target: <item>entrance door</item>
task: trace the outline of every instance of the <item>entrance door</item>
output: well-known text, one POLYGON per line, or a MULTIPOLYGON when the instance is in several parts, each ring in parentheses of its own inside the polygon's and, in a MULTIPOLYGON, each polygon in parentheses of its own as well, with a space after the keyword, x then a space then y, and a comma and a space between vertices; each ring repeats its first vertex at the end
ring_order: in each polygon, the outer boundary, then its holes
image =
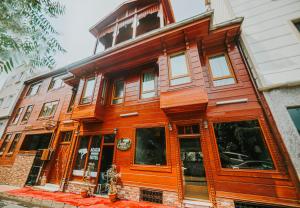
POLYGON ((203 199, 208 200, 208 193, 207 184, 204 165, 203 162, 203 156, 200 143, 200 138, 194 138, 189 137, 189 138, 179 138, 180 144, 181 159, 183 175, 184 195, 185 198, 203 199))

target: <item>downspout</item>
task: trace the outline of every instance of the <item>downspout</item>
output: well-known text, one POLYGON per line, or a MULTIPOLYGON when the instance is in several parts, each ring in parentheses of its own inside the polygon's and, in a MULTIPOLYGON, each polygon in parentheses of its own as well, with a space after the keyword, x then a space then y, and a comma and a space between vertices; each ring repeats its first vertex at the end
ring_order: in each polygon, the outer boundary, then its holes
POLYGON ((275 137, 276 143, 280 152, 283 156, 284 164, 286 168, 287 169, 293 183, 294 183, 297 193, 299 193, 300 188, 298 175, 293 165, 283 141, 282 137, 278 129, 273 116, 262 94, 258 91, 258 87, 256 81, 254 80, 254 76, 251 70, 250 71, 250 66, 245 54, 245 52, 241 45, 241 40, 237 40, 237 45, 240 52, 242 56, 243 61, 246 65, 246 69, 248 73, 252 83, 252 85, 255 91, 256 97, 263 111, 263 114, 266 119, 267 124, 270 128, 272 135, 275 137))

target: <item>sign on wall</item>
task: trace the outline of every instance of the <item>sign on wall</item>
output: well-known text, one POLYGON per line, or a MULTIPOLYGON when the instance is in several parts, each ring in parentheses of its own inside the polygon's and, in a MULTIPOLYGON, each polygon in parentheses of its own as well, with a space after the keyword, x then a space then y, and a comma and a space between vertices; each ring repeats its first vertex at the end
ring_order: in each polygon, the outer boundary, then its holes
POLYGON ((129 149, 130 149, 131 145, 131 139, 127 138, 122 138, 118 140, 117 145, 117 149, 122 150, 120 151, 125 151, 129 149))

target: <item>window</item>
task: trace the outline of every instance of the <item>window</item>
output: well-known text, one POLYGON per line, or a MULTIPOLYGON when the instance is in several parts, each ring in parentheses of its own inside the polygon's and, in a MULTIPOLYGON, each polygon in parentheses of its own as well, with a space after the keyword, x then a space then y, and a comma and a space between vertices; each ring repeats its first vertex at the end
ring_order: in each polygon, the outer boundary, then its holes
POLYGON ((32 96, 37 94, 38 93, 41 86, 42 82, 37 83, 33 84, 32 84, 29 89, 27 93, 27 96, 32 96))
POLYGON ((12 154, 14 152, 17 145, 20 139, 21 135, 21 133, 19 133, 15 134, 15 135, 8 151, 8 154, 12 154))
POLYGON ((0 106, 1 108, 4 101, 4 98, 0 98, 0 106))
POLYGON ((118 104, 123 103, 124 93, 124 80, 117 80, 114 82, 113 91, 113 95, 112 104, 118 104))
POLYGON ((27 105, 27 108, 21 122, 24 123, 28 121, 30 116, 33 109, 33 105, 29 105, 28 107, 27 105))
POLYGON ((187 135, 200 134, 200 129, 199 125, 196 124, 194 125, 179 126, 177 127, 178 131, 178 134, 181 135, 187 135))
POLYGON ((89 78, 91 79, 87 79, 85 85, 83 95, 81 99, 81 104, 87 104, 92 102, 94 90, 95 84, 95 78, 89 78))
POLYGON ((48 90, 57 89, 63 86, 64 83, 62 79, 64 75, 60 75, 60 76, 53 77, 50 83, 48 90))
POLYGON ((300 31, 300 19, 297 19, 292 21, 294 25, 298 31, 299 33, 300 31))
POLYGON ((0 155, 4 155, 3 154, 5 151, 10 140, 11 136, 11 134, 7 134, 5 137, 3 142, 0 148, 0 155))
POLYGON ((141 91, 141 98, 150 98, 156 96, 156 77, 155 72, 151 71, 147 72, 145 72, 142 74, 141 91))
POLYGON ((20 118, 24 108, 23 107, 18 109, 14 118, 12 122, 12 124, 17 124, 20 118))
POLYGON ((76 95, 77 93, 77 89, 73 89, 72 91, 72 95, 70 101, 67 111, 67 113, 68 113, 72 112, 74 107, 76 95))
POLYGON ((103 82, 103 84, 101 94, 101 99, 100 97, 101 100, 100 101, 102 105, 105 105, 107 90, 107 88, 108 80, 104 79, 103 82))
POLYGON ((74 132, 70 131, 65 131, 67 132, 61 132, 60 135, 60 142, 70 142, 72 138, 72 133, 74 132))
POLYGON ((3 108, 7 108, 11 105, 13 101, 13 97, 15 97, 13 95, 9 95, 3 108))
POLYGON ((234 74, 228 59, 226 55, 222 54, 223 55, 214 56, 209 58, 209 64, 214 86, 219 87, 217 86, 221 86, 228 85, 236 83, 235 82, 234 74))
POLYGON ((300 107, 290 107, 289 106, 288 111, 297 129, 299 134, 300 134, 300 107))
POLYGON ((165 128, 161 127, 156 127, 158 128, 142 128, 136 129, 136 139, 135 160, 135 164, 150 165, 166 165, 166 145, 165 132, 165 128))
POLYGON ((176 22, 178 22, 192 17, 200 14, 206 11, 206 8, 204 0, 189 0, 187 5, 185 1, 171 0, 171 4, 173 9, 176 22), (189 12, 186 12, 187 11, 189 12))
POLYGON ((35 135, 26 135, 26 136, 21 146, 20 150, 23 151, 31 151, 36 150, 47 149, 49 146, 50 141, 52 136, 52 134, 37 134, 35 135))
POLYGON ((228 122, 214 124, 214 129, 220 156, 222 168, 243 169, 248 169, 269 170, 274 169, 274 166, 270 156, 266 145, 264 142, 264 138, 257 120, 252 120, 248 121, 228 122))
POLYGON ((58 103, 58 101, 52 101, 54 102, 49 102, 44 104, 39 116, 40 117, 48 117, 53 116, 56 110, 58 103))
POLYGON ((80 138, 80 142, 76 158, 76 162, 73 171, 73 175, 78 176, 84 176, 87 169, 89 165, 89 167, 91 171, 91 176, 93 177, 97 177, 98 163, 100 154, 101 136, 84 136, 80 138))
POLYGON ((176 55, 170 56, 170 84, 173 85, 178 85, 190 82, 191 80, 189 73, 187 62, 186 55, 185 53, 181 53, 176 55))

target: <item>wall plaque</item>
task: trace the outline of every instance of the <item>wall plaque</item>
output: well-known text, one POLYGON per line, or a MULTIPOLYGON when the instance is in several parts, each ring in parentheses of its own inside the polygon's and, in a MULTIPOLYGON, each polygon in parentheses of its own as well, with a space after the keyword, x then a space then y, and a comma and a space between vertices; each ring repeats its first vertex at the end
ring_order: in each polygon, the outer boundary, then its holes
POLYGON ((117 145, 117 149, 122 150, 120 151, 125 151, 129 149, 130 149, 131 145, 131 139, 127 138, 122 138, 118 140, 117 145))

